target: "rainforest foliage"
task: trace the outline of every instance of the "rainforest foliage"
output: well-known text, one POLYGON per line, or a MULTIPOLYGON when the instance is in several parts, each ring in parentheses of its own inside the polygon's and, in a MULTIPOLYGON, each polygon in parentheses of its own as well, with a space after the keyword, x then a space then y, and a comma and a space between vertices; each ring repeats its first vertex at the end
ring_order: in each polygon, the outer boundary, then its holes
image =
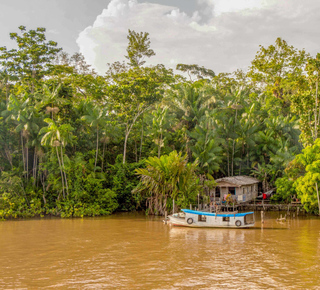
POLYGON ((175 72, 161 64, 150 66, 147 60, 155 54, 148 33, 128 31, 128 48, 123 53, 128 61, 109 64, 105 75, 98 75, 86 62, 81 54, 68 55, 53 41, 47 41, 44 27, 29 31, 22 25, 17 33, 9 34, 16 48, 0 47, 0 218, 42 216, 48 214, 64 217, 75 217, 105 215, 117 210, 126 211, 146 209, 153 214, 160 214, 171 209, 173 199, 178 207, 195 204, 198 196, 203 194, 203 184, 214 183, 213 178, 237 175, 254 175, 262 181, 264 191, 277 185, 278 189, 276 199, 289 202, 293 196, 300 198, 306 209, 312 212, 318 212, 319 151, 319 134, 320 108, 318 97, 318 86, 320 67, 320 54, 313 58, 307 52, 295 49, 280 38, 272 45, 260 48, 247 72, 240 71, 216 74, 212 70, 193 64, 178 64, 175 72))

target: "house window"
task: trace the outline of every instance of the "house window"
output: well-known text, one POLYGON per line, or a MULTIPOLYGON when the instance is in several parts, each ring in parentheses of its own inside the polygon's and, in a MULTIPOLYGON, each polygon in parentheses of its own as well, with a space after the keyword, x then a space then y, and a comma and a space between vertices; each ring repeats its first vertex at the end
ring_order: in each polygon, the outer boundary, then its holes
POLYGON ((206 216, 204 215, 198 215, 198 222, 206 222, 206 216))
POLYGON ((243 194, 245 194, 245 188, 243 188, 243 194))
POLYGON ((225 222, 229 222, 230 221, 230 217, 223 217, 223 221, 225 222))
POLYGON ((235 187, 229 187, 229 192, 231 195, 235 195, 236 194, 236 190, 235 187))
POLYGON ((215 191, 215 196, 216 198, 220 198, 220 189, 218 186, 215 191))

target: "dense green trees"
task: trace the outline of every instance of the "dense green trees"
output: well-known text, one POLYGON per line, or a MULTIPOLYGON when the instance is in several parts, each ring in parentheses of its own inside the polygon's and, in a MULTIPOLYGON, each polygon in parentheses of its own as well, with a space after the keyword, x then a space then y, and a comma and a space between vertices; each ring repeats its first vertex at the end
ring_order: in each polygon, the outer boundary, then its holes
POLYGON ((134 190, 134 194, 140 194, 139 199, 140 200, 146 199, 149 213, 151 214, 160 214, 164 215, 165 211, 173 205, 173 200, 181 207, 188 207, 189 204, 193 202, 200 190, 199 181, 196 174, 197 162, 192 163, 188 163, 188 159, 186 155, 182 156, 181 152, 178 154, 175 150, 168 155, 164 155, 159 158, 155 157, 149 157, 146 161, 146 169, 136 169, 136 171, 141 180, 141 182, 138 187, 134 190))
POLYGON ((127 54, 128 64, 117 62, 110 65, 105 76, 96 75, 80 54, 69 56, 58 48, 55 42, 46 40, 44 27, 28 31, 22 25, 19 32, 10 35, 17 44, 17 49, 8 50, 3 46, 0 51, 0 218, 29 216, 51 214, 65 217, 109 214, 116 210, 148 209, 148 213, 159 214, 172 209, 173 199, 178 207, 196 204, 197 195, 203 192, 204 177, 213 178, 235 175, 254 175, 262 181, 264 191, 277 185, 277 200, 288 201, 297 193, 307 210, 317 212, 317 154, 320 119, 318 93, 319 55, 312 59, 305 51, 298 51, 281 39, 277 39, 275 44, 259 50, 248 72, 237 71, 231 74, 222 73, 217 75, 211 70, 197 65, 179 64, 177 68, 183 75, 176 74, 162 65, 148 66, 146 60, 154 55, 148 33, 129 31, 127 54), (298 156, 304 146, 308 146, 303 154, 298 156))

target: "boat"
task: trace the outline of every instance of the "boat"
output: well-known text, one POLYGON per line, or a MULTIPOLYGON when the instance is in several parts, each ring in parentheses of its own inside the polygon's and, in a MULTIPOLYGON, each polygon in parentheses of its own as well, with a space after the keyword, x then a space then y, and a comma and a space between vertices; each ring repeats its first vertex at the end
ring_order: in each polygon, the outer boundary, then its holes
POLYGON ((244 212, 246 213, 230 212, 213 213, 186 209, 182 209, 182 212, 174 214, 168 216, 168 224, 175 226, 191 227, 212 228, 246 228, 253 227, 255 223, 254 212, 244 212))

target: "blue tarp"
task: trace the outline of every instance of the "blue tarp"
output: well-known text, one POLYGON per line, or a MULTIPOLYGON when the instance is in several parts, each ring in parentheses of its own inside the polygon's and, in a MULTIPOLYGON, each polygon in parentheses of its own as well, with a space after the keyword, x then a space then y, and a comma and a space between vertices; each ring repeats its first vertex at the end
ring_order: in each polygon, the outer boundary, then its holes
MULTIPOLYGON (((186 209, 182 209, 182 211, 186 213, 193 214, 209 216, 216 216, 216 214, 214 213, 204 212, 192 210, 186 209)), ((241 217, 250 214, 254 214, 254 212, 244 212, 246 213, 229 214, 217 214, 217 216, 224 217, 232 217, 236 216, 237 217, 241 217)))

